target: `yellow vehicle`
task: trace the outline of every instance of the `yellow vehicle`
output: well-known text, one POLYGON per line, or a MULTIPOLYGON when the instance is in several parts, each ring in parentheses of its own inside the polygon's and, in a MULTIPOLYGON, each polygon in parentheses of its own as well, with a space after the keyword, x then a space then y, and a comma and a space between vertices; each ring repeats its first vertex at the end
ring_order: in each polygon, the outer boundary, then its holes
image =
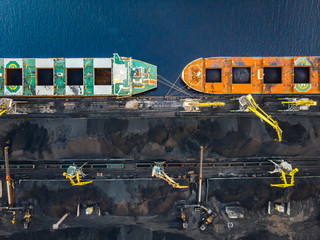
POLYGON ((207 227, 213 220, 217 215, 217 214, 216 212, 212 212, 208 217, 204 219, 203 223, 201 224, 200 229, 202 231, 204 231, 207 227))
POLYGON ((185 212, 184 212, 183 208, 180 208, 182 222, 182 226, 184 229, 188 228, 188 224, 185 212))
POLYGON ((286 203, 273 202, 269 201, 268 204, 268 213, 269 215, 278 214, 284 216, 290 216, 291 214, 291 204, 290 202, 286 203))
POLYGON ((169 177, 164 171, 163 163, 156 162, 152 170, 152 177, 157 177, 162 179, 168 182, 168 184, 172 186, 174 188, 178 188, 180 189, 187 188, 190 186, 182 186, 178 183, 173 180, 173 178, 169 177))
POLYGON ((238 111, 250 111, 257 115, 260 119, 264 121, 270 125, 276 130, 278 137, 278 141, 281 142, 282 140, 282 131, 278 124, 278 122, 273 119, 272 119, 271 115, 266 114, 256 103, 253 98, 251 94, 249 94, 239 98, 240 108, 238 111))
POLYGON ((93 182, 91 179, 91 181, 87 181, 83 182, 81 181, 82 177, 83 177, 87 176, 83 173, 82 169, 83 167, 86 163, 85 163, 79 168, 74 164, 68 167, 67 172, 64 172, 63 175, 64 176, 68 179, 69 179, 73 187, 74 186, 81 186, 86 185, 93 182), (75 178, 77 182, 74 181, 74 177, 75 178))
POLYGON ((31 219, 31 214, 32 206, 29 206, 26 211, 25 215, 24 216, 24 222, 23 226, 24 224, 24 229, 28 229, 29 227, 29 226, 31 219))

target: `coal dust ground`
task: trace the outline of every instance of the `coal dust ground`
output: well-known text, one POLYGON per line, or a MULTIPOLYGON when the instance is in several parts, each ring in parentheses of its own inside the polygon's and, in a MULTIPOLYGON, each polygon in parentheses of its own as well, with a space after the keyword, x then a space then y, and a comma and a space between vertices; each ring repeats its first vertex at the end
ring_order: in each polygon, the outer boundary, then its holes
MULTIPOLYGON (((0 220, 2 239, 132 239, 161 240, 176 239, 320 239, 320 214, 319 210, 320 182, 318 177, 301 177, 297 174, 295 187, 284 189, 269 187, 274 179, 266 178, 228 179, 212 179, 205 175, 203 196, 207 206, 218 211, 218 215, 203 233, 198 229, 203 215, 190 209, 186 210, 189 228, 183 231, 178 205, 182 200, 189 204, 196 203, 196 188, 185 189, 174 189, 165 182, 148 176, 143 179, 97 179, 91 184, 80 187, 72 187, 66 179, 48 180, 23 179, 16 185, 15 206, 34 205, 34 214, 29 231, 24 231, 21 222, 23 213, 16 212, 19 224, 11 225, 12 213, 2 213, 0 220), (292 213, 289 217, 276 214, 267 215, 267 206, 269 201, 291 203, 292 213), (232 220, 226 218, 225 206, 242 206, 245 210, 245 218, 232 220), (52 230, 52 225, 67 212, 71 213, 56 232, 52 230), (85 215, 84 210, 89 206, 94 206, 95 212, 91 215, 85 215), (77 203, 80 203, 82 213, 76 218, 77 203), (100 207, 101 217, 97 213, 97 206, 100 207), (232 222, 233 228, 228 227, 228 222, 232 222)), ((199 159, 199 146, 204 146, 206 158, 223 158, 287 156, 305 156, 318 158, 320 151, 320 118, 299 116, 291 117, 282 116, 278 121, 283 131, 283 142, 274 141, 276 134, 273 128, 253 117, 213 118, 206 117, 168 118, 117 118, 95 119, 34 119, 0 120, 0 146, 9 145, 9 159, 17 161, 24 160, 95 159, 121 158, 140 160, 186 161, 190 158, 199 159)), ((6 206, 7 200, 4 190, 0 205, 6 206)), ((1 175, 4 180, 4 170, 1 175)))
POLYGON ((193 117, 185 118, 154 118, 150 119, 136 118, 74 119, 4 120, 0 120, 0 144, 4 145, 9 142, 11 158, 17 160, 41 159, 50 160, 80 158, 133 158, 139 160, 152 159, 178 160, 198 157, 200 145, 205 147, 205 157, 229 157, 233 158, 259 156, 318 156, 320 152, 318 145, 320 138, 320 122, 318 117, 295 116, 295 117, 282 117, 278 122, 283 131, 283 139, 281 143, 273 140, 277 138, 275 130, 255 117, 213 118, 197 118, 193 117))

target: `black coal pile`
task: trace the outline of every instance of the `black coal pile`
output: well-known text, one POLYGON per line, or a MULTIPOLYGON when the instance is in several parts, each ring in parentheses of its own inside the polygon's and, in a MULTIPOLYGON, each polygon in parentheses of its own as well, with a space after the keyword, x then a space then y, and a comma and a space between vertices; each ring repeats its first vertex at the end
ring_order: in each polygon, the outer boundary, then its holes
POLYGON ((159 159, 168 159, 176 160, 197 157, 199 152, 199 146, 204 146, 206 150, 205 157, 239 157, 262 156, 316 156, 320 155, 320 150, 317 146, 320 139, 320 125, 317 118, 300 116, 293 117, 283 117, 278 121, 283 131, 283 142, 274 141, 277 137, 276 133, 273 128, 254 117, 222 118, 172 118, 138 119, 133 118, 83 119, 19 120, 0 120, 0 142, 3 146, 6 142, 10 143, 10 153, 14 159, 40 159, 81 158, 110 158, 159 159))

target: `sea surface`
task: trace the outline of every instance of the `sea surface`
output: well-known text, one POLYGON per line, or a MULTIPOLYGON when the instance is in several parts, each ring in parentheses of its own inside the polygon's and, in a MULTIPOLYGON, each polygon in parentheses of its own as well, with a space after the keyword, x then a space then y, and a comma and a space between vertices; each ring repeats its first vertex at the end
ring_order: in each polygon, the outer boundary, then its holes
MULTIPOLYGON (((0 0, 0 57, 111 57, 113 53, 118 53, 122 56, 128 56, 157 65, 159 74, 173 82, 178 78, 184 66, 191 61, 200 57, 223 56, 250 56, 319 55, 320 37, 320 1, 315 0, 165 0, 32 0, 0 0)), ((160 96, 167 94, 168 88, 160 83, 158 89, 148 94, 160 96)), ((181 82, 177 83, 182 86, 181 82)))

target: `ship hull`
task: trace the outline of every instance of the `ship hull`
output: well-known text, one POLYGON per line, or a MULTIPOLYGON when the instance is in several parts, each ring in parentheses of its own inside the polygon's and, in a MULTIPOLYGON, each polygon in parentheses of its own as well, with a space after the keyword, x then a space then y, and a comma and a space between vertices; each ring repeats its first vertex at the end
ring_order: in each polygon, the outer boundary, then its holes
POLYGON ((319 84, 319 61, 320 57, 314 56, 312 57, 223 57, 201 58, 194 60, 185 67, 182 73, 182 79, 191 89, 208 94, 299 94, 316 94, 320 93, 319 84))
POLYGON ((40 97, 45 97, 50 96, 55 97, 84 96, 82 97, 107 96, 112 96, 121 97, 130 96, 151 90, 157 88, 157 67, 151 64, 130 58, 122 57, 115 53, 113 58, 23 58, 0 58, 0 96, 12 97, 16 96, 31 97, 35 96, 40 97))

